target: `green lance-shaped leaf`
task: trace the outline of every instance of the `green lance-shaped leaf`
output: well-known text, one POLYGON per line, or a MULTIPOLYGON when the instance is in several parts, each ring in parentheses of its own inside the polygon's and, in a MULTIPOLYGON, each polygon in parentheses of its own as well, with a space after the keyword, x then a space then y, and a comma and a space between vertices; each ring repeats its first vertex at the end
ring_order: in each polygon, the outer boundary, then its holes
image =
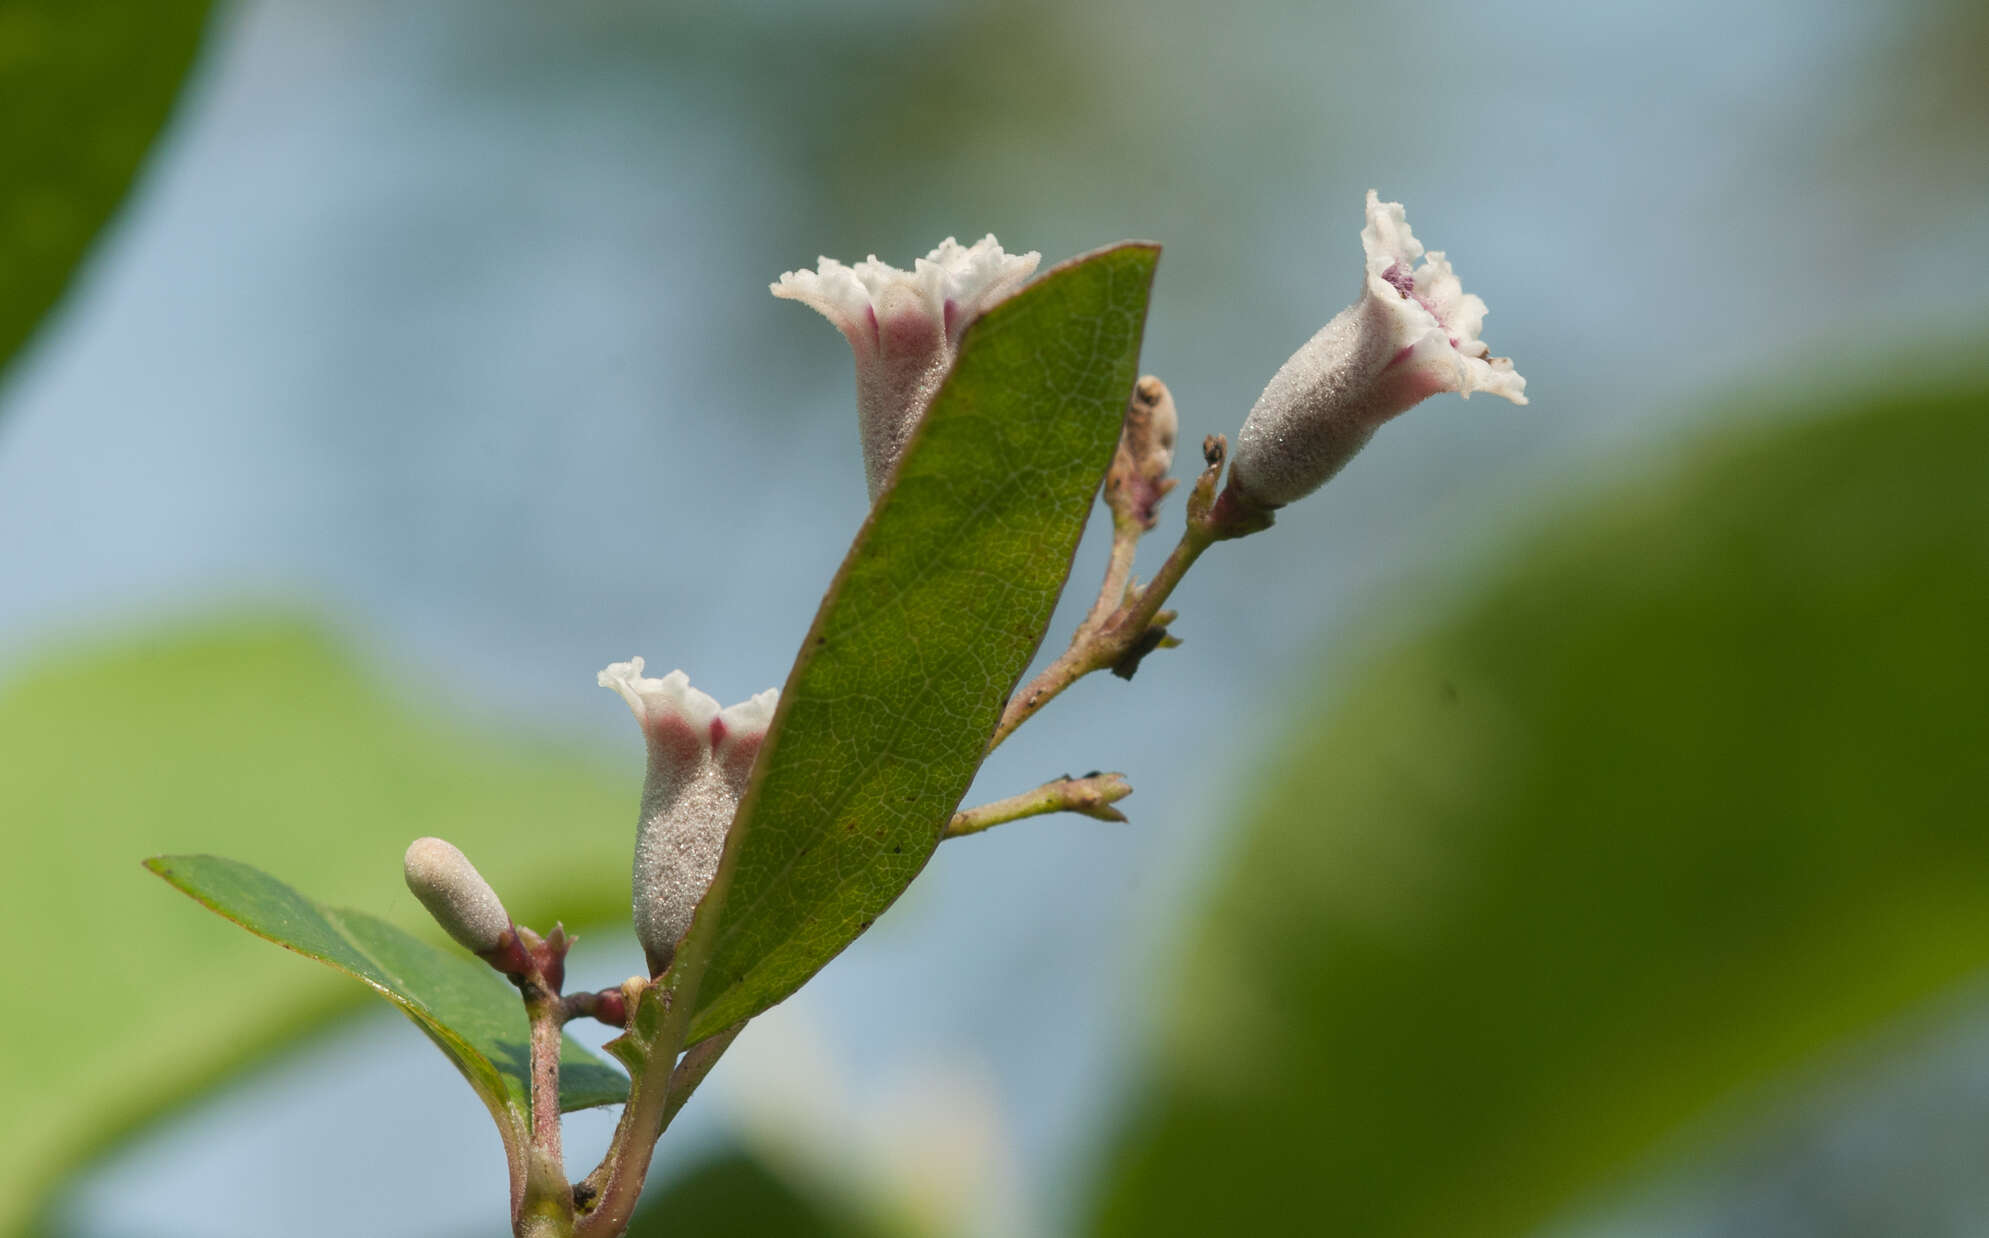
MULTIPOLYGON (((406 1013, 455 1064, 500 1122, 529 1115, 528 1026, 518 991, 483 962, 462 951, 434 948, 373 915, 323 906, 256 868, 218 856, 189 855, 154 858, 146 866, 205 906, 257 935, 361 980, 406 1013)), ((569 1037, 562 1053, 561 1104, 565 1111, 619 1102, 627 1096, 627 1077, 569 1037)))
POLYGON ((105 0, 11 0, 0 8, 0 194, 0 268, 7 276, 0 302, 0 364, 4 366, 59 297, 89 245, 121 201, 176 98, 209 16, 209 0, 149 0, 141 5, 105 0))
POLYGON ((1382 657, 1305 695, 1336 707, 1301 712, 1238 822, 1234 856, 1188 948, 1167 955, 1175 1019, 1130 1121, 1094 1227, 1104 1237, 1288 1231, 1397 1238, 1527 1235, 1717 1110, 1989 966, 1989 495, 1989 390, 1892 397, 1829 418, 1703 445, 1677 470, 1565 510, 1499 574, 1449 615, 1423 618, 1382 657))
POLYGON ((865 930, 923 868, 978 768, 1003 705, 1042 640, 1117 437, 1135 374, 1158 247, 1130 242, 1066 262, 975 322, 963 337, 958 359, 828 591, 785 686, 752 786, 741 804, 717 882, 691 935, 709 935, 710 958, 691 1040, 716 1032, 781 1001, 865 930))

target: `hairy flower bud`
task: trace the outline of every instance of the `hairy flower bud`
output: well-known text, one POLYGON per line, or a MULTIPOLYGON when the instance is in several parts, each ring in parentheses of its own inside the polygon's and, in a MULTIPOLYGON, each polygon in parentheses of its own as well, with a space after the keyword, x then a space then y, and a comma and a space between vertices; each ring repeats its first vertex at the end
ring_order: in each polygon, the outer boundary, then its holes
POLYGON ((474 953, 485 954, 497 948, 503 935, 512 928, 512 921, 496 894, 461 850, 441 838, 425 837, 413 841, 404 857, 404 876, 409 889, 450 936, 474 953))
POLYGON ((643 658, 610 665, 598 674, 598 683, 621 694, 644 731, 648 757, 633 869, 633 920, 654 976, 668 965, 717 869, 727 835, 779 695, 773 688, 722 710, 714 698, 693 688, 681 669, 659 679, 643 676, 643 658))
POLYGON ((1442 252, 1425 250, 1412 234, 1400 203, 1382 203, 1370 189, 1362 238, 1367 263, 1361 299, 1331 320, 1279 369, 1251 411, 1238 435, 1231 482, 1256 506, 1274 509, 1311 493, 1338 472, 1384 422, 1438 391, 1455 391, 1466 397, 1481 390, 1523 405, 1525 381, 1506 358, 1493 357, 1478 335, 1488 308, 1479 297, 1466 293, 1442 252))
POLYGON ((881 263, 874 255, 852 266, 821 256, 817 269, 786 272, 769 288, 775 296, 804 302, 825 316, 846 335, 855 355, 859 422, 869 494, 873 502, 883 490, 911 432, 950 369, 962 333, 974 319, 1018 288, 1036 270, 1041 253, 1007 254, 992 234, 965 248, 949 237, 908 272, 881 263))
POLYGON ((1135 405, 1145 412, 1145 423, 1135 434, 1131 418, 1122 437, 1122 446, 1136 463, 1142 476, 1154 482, 1164 478, 1170 470, 1179 429, 1178 414, 1169 389, 1156 376, 1141 377, 1135 388, 1135 405))
POLYGON ((1121 437, 1104 482, 1105 498, 1117 518, 1134 521, 1143 529, 1152 529, 1157 521, 1157 505, 1177 484, 1169 477, 1178 431, 1178 416, 1171 394, 1161 379, 1150 375, 1138 379, 1123 422, 1121 437))

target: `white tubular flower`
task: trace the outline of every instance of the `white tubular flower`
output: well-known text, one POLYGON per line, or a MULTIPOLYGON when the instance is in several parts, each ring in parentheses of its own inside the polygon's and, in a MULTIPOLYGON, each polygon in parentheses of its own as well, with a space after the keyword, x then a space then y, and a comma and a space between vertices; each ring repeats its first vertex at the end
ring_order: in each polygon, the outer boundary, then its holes
POLYGON ((660 678, 645 677, 643 658, 612 664, 598 674, 598 683, 620 693, 644 731, 649 755, 633 867, 633 921, 653 976, 665 969, 716 871, 724 843, 755 758, 772 719, 779 692, 772 688, 728 708, 692 686, 681 669, 660 678))
POLYGON ((910 433, 950 369, 961 334, 975 318, 1016 290, 1036 270, 1041 253, 1007 254, 992 233, 966 248, 950 236, 908 272, 881 263, 874 255, 852 266, 821 256, 816 270, 787 271, 769 288, 775 296, 804 302, 828 318, 848 339, 855 354, 859 421, 868 487, 873 503, 882 491, 910 433))
POLYGON ((1479 335, 1488 308, 1479 297, 1466 293, 1442 251, 1426 251, 1410 231, 1402 205, 1382 202, 1369 190, 1362 240, 1367 259, 1361 299, 1330 321, 1277 371, 1246 419, 1234 455, 1232 482, 1262 508, 1278 507, 1305 496, 1326 482, 1362 447, 1381 424, 1434 393, 1453 390, 1466 397, 1481 390, 1523 405, 1525 381, 1506 358, 1492 356, 1479 335))
POLYGON ((404 854, 404 878, 410 890, 451 937, 474 953, 485 954, 497 948, 502 936, 511 929, 511 919, 494 891, 461 850, 441 838, 426 837, 415 840, 404 854))

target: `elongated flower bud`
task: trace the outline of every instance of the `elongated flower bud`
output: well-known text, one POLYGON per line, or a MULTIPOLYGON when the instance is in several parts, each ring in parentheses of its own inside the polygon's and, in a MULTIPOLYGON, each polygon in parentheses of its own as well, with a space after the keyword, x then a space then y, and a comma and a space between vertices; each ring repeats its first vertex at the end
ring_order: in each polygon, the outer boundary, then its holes
POLYGON ((950 236, 908 272, 881 262, 874 255, 852 266, 821 256, 817 269, 786 272, 769 288, 775 296, 805 302, 843 331, 855 354, 859 423, 869 493, 873 503, 883 490, 909 436, 950 369, 961 335, 974 319, 1021 286, 1040 263, 1040 253, 1007 254, 992 234, 965 248, 950 236))
POLYGON ((638 657, 601 670, 597 682, 620 693, 643 729, 649 755, 633 866, 632 903, 634 925, 654 976, 668 965, 717 869, 724 843, 779 696, 773 688, 722 710, 714 698, 693 688, 681 669, 661 678, 644 677, 644 660, 638 657))
POLYGON ((1141 475, 1151 482, 1165 478, 1171 468, 1179 427, 1178 413, 1170 392, 1162 381, 1150 375, 1141 378, 1135 388, 1135 405, 1145 413, 1144 426, 1136 428, 1134 419, 1129 416, 1120 445, 1136 463, 1141 475))
POLYGON ((1506 358, 1492 357, 1479 335, 1488 308, 1479 297, 1466 293, 1442 252, 1425 250, 1410 231, 1402 205, 1382 202, 1369 190, 1362 239, 1367 261, 1361 299, 1331 320, 1275 373, 1241 428, 1232 466, 1232 483, 1256 506, 1274 509, 1311 493, 1337 473, 1383 423, 1436 392, 1455 391, 1466 397, 1481 390, 1523 405, 1525 382, 1506 358))
POLYGON ((512 928, 511 919, 494 891, 460 849, 441 838, 423 837, 410 844, 404 859, 404 877, 409 888, 447 934, 474 953, 485 954, 497 948, 503 935, 512 928))
POLYGON ((1138 380, 1124 419, 1121 436, 1103 485, 1106 499, 1118 519, 1137 521, 1145 530, 1155 527, 1159 502, 1177 484, 1169 476, 1178 432, 1178 414, 1169 390, 1159 378, 1147 374, 1138 380))

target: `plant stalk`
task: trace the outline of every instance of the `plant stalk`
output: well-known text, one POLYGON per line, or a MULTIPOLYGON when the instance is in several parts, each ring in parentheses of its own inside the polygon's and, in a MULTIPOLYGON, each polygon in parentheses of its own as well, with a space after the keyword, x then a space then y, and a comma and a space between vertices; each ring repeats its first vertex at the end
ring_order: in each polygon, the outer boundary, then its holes
POLYGON ((521 1238, 564 1238, 573 1234, 574 1216, 573 1193, 564 1173, 560 1097, 560 1061, 564 1012, 562 999, 535 978, 524 983, 525 1005, 530 1027, 530 1084, 531 1138, 525 1154, 525 1184, 514 1221, 514 1232, 521 1238))
POLYGON ((1101 623, 1082 626, 1069 648, 1010 699, 989 744, 990 752, 1051 700, 1086 674, 1114 666, 1134 650, 1153 624, 1154 618, 1191 566, 1216 538, 1191 523, 1151 583, 1137 590, 1133 600, 1120 605, 1101 623))
POLYGON ((963 837, 986 830, 1000 824, 1033 816, 1068 811, 1103 820, 1124 822, 1126 818, 1113 804, 1131 794, 1132 789, 1123 774, 1099 772, 1078 778, 1066 777, 1053 780, 1029 791, 955 813, 945 833, 944 838, 963 837))

